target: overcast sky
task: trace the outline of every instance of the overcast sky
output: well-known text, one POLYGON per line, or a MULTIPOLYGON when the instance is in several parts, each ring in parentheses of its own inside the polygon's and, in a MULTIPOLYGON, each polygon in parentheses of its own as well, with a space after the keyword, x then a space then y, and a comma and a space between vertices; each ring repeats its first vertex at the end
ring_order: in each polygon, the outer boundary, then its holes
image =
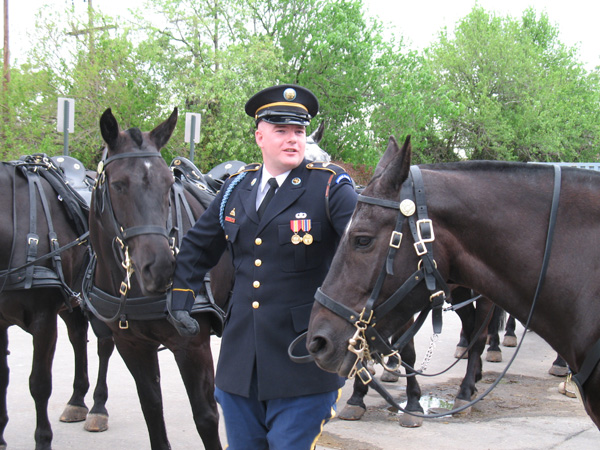
MULTIPOLYGON (((588 0, 419 0, 363 0, 364 5, 371 14, 379 16, 382 21, 395 27, 400 35, 404 36, 411 49, 422 49, 435 39, 439 31, 445 26, 452 31, 456 22, 468 14, 476 3, 485 9, 503 16, 509 15, 518 19, 529 5, 539 12, 547 12, 551 22, 558 26, 561 41, 570 46, 578 45, 580 49, 580 59, 589 70, 600 64, 600 41, 598 20, 600 16, 600 3, 588 0)), ((88 3, 82 0, 9 0, 10 38, 11 59, 19 58, 19 52, 23 51, 27 43, 26 32, 28 28, 34 26, 34 14, 43 4, 52 4, 59 10, 74 6, 82 11, 87 9, 88 3)), ((140 6, 144 0, 93 0, 93 6, 110 15, 126 15, 127 8, 140 6)))

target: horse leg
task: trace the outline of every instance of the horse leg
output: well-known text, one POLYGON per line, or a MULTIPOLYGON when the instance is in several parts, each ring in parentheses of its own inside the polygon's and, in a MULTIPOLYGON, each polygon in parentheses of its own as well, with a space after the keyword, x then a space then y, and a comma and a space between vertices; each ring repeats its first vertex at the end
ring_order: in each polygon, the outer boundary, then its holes
POLYGON ((6 399, 9 380, 9 372, 10 372, 7 359, 8 353, 8 335, 7 328, 3 327, 0 333, 0 449, 6 449, 6 442, 4 438, 4 432, 8 422, 7 403, 6 399))
POLYGON ((101 432, 108 429, 108 412, 106 408, 106 404, 108 397, 107 374, 109 361, 114 349, 114 342, 112 332, 108 326, 95 317, 91 317, 90 321, 93 331, 97 338, 97 352, 99 359, 99 364, 96 385, 93 396, 94 403, 86 419, 84 430, 92 432, 101 432))
POLYGON ((141 342, 132 336, 132 343, 119 335, 115 335, 115 343, 119 352, 135 381, 142 411, 146 422, 152 450, 169 450, 170 446, 167 435, 163 412, 163 404, 160 383, 160 372, 156 344, 141 342))
POLYGON ((213 361, 210 347, 209 324, 201 324, 201 330, 206 330, 192 340, 183 342, 180 340, 179 345, 168 347, 173 351, 190 402, 197 430, 203 442, 205 450, 221 450, 222 448, 219 436, 218 426, 219 416, 216 402, 214 398, 214 376, 213 361))
POLYGON ((486 361, 491 362, 502 362, 502 354, 500 346, 499 333, 502 327, 503 319, 505 314, 504 310, 495 305, 488 329, 487 335, 489 344, 486 355, 486 361))
MULTIPOLYGON (((414 340, 411 339, 401 352, 402 361, 406 363, 409 368, 406 369, 407 379, 407 384, 406 388, 407 400, 406 411, 412 412, 420 414, 424 414, 424 410, 420 404, 421 392, 416 376, 409 376, 416 372, 413 370, 416 360, 416 355, 414 343, 414 340)), ((405 413, 400 416, 400 426, 412 428, 421 426, 424 418, 415 416, 410 414, 405 413)))
MULTIPOLYGON (((482 297, 477 303, 475 310, 475 320, 470 320, 463 322, 463 327, 469 336, 470 340, 473 344, 469 354, 466 372, 460 387, 454 403, 454 409, 461 407, 471 401, 477 391, 476 386, 476 382, 482 378, 482 366, 481 355, 485 347, 487 336, 487 326, 484 326, 481 332, 479 332, 485 322, 489 321, 488 314, 493 306, 492 302, 482 297)), ((464 414, 470 414, 470 407, 461 412, 464 414)))
POLYGON ((32 369, 29 380, 29 384, 30 392, 34 400, 36 409, 36 427, 35 434, 36 450, 50 450, 53 435, 48 415, 48 403, 52 388, 52 363, 56 347, 57 335, 57 325, 56 318, 57 312, 47 314, 42 312, 39 319, 35 323, 28 327, 27 331, 31 333, 33 337, 33 358, 32 369))
POLYGON ((89 388, 87 349, 87 338, 88 322, 80 308, 75 308, 71 313, 66 310, 59 311, 59 314, 65 323, 67 328, 69 339, 74 351, 74 366, 75 368, 73 386, 73 393, 60 417, 60 422, 77 422, 85 420, 88 410, 84 400, 89 388))
POLYGON ((366 406, 364 402, 364 398, 368 392, 368 386, 364 384, 359 377, 355 377, 353 385, 353 391, 351 397, 347 400, 346 405, 342 411, 338 415, 338 419, 353 421, 360 420, 366 411, 366 406))
POLYGON ((557 353, 557 356, 551 367, 548 372, 549 374, 554 376, 561 377, 567 376, 569 370, 568 365, 564 359, 557 353))
POLYGON ((466 350, 468 347, 469 342, 465 334, 463 329, 461 328, 459 343, 457 344, 455 352, 454 357, 458 359, 464 359, 468 358, 466 350))
MULTIPOLYGON (((475 319, 475 308, 472 302, 455 311, 461 319, 462 326, 460 334, 459 342, 457 345, 455 352, 454 357, 458 359, 464 359, 468 358, 467 349, 469 346, 469 338, 471 331, 471 324, 475 319)), ((472 296, 471 290, 460 286, 454 288, 451 293, 451 300, 452 304, 457 304, 461 302, 469 300, 472 296)))
POLYGON ((515 332, 516 327, 516 323, 515 318, 510 314, 506 324, 506 329, 504 339, 502 345, 506 347, 517 347, 517 338, 515 332))

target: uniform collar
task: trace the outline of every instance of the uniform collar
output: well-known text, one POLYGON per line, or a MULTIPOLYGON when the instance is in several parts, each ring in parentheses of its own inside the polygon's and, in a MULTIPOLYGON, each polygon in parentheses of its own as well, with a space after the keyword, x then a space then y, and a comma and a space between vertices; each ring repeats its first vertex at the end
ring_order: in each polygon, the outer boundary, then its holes
MULTIPOLYGON (((263 164, 262 177, 259 186, 259 192, 263 193, 266 189, 267 181, 273 177, 268 171, 263 164)), ((291 172, 291 169, 275 177, 277 181, 279 187, 281 187, 291 172)))

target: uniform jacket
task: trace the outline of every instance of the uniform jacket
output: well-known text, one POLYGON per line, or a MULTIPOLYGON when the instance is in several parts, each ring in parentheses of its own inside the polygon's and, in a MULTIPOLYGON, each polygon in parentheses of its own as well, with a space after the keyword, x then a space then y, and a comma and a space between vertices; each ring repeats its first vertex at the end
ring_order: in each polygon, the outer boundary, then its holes
MULTIPOLYGON (((235 269, 235 282, 225 321, 215 383, 222 391, 248 397, 253 369, 256 363, 259 400, 266 400, 334 391, 343 385, 343 379, 334 374, 324 372, 313 363, 301 364, 292 362, 287 353, 289 344, 307 328, 315 292, 326 276, 337 245, 356 204, 356 195, 349 176, 338 166, 304 161, 300 166, 293 169, 275 195, 259 222, 255 204, 262 168, 258 165, 250 166, 227 181, 211 205, 185 237, 178 255, 174 280, 173 309, 189 309, 193 301, 192 291, 197 292, 205 274, 217 261, 227 246, 231 252, 235 269), (312 244, 292 243, 293 234, 303 237, 307 233, 312 236, 312 244), (244 176, 230 193, 226 203, 222 200, 231 183, 245 172, 244 176)), ((301 354, 300 345, 295 353, 301 354)))

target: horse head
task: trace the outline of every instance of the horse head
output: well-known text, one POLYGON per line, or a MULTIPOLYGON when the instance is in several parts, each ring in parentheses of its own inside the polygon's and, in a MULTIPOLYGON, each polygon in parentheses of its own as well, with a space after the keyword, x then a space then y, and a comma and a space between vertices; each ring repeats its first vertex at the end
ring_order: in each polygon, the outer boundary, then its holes
POLYGON ((125 270, 125 284, 129 285, 130 277, 134 273, 142 295, 156 295, 165 292, 170 285, 175 261, 167 227, 169 219, 169 195, 174 181, 172 173, 160 154, 160 149, 165 146, 174 130, 177 120, 177 107, 168 119, 149 132, 142 132, 136 127, 122 132, 110 108, 103 113, 100 120, 100 129, 107 148, 106 158, 99 164, 97 180, 90 209, 90 236, 93 248, 98 255, 98 263, 95 279, 97 285, 113 292, 121 284, 122 290, 125 270), (109 262, 113 263, 111 267, 101 267, 109 262))
POLYGON ((363 192, 344 235, 340 243, 328 274, 317 293, 310 320, 307 338, 307 347, 319 366, 325 370, 336 372, 342 376, 352 376, 357 361, 369 356, 371 341, 378 340, 378 332, 385 339, 407 322, 420 307, 421 300, 413 293, 403 300, 401 313, 395 305, 395 315, 385 314, 378 309, 396 290, 401 283, 417 268, 418 260, 412 245, 405 243, 401 244, 403 234, 410 233, 408 224, 404 220, 399 228, 399 201, 401 188, 409 179, 411 148, 409 135, 401 148, 392 136, 387 148, 376 169, 372 179, 363 192), (384 205, 374 204, 371 199, 382 200, 384 205))

